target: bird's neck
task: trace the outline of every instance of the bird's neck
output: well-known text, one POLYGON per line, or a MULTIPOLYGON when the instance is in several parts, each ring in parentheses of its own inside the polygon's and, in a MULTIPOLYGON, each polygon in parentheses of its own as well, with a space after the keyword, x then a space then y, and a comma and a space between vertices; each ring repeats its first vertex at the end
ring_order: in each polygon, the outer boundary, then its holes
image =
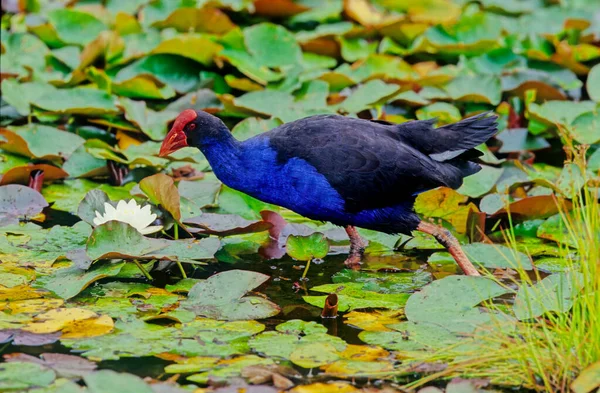
POLYGON ((225 184, 229 185, 239 176, 239 172, 242 167, 242 156, 241 143, 233 137, 233 135, 228 131, 220 133, 218 137, 204 140, 200 148, 202 152, 207 159, 215 175, 225 184))

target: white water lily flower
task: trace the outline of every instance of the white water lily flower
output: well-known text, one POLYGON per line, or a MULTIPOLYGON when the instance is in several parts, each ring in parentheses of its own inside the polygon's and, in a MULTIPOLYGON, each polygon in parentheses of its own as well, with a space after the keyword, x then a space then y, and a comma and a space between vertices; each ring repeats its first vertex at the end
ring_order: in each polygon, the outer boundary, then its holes
POLYGON ((96 210, 96 218, 92 219, 95 225, 100 225, 110 221, 119 221, 129 224, 143 234, 148 234, 156 232, 162 229, 162 226, 149 226, 152 222, 156 220, 157 215, 152 213, 151 214, 150 205, 146 205, 142 207, 136 203, 133 199, 128 202, 124 200, 120 200, 115 208, 110 204, 106 202, 104 204, 105 213, 102 215, 96 210))

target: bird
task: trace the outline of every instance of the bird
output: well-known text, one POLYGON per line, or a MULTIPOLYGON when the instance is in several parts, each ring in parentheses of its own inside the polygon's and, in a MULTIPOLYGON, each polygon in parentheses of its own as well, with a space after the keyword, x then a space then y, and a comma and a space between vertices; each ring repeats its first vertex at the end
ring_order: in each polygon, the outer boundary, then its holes
POLYGON ((286 123, 271 130, 239 142, 220 118, 206 112, 187 109, 178 115, 160 147, 159 156, 164 157, 186 146, 196 147, 204 154, 217 178, 226 185, 264 202, 284 207, 312 220, 331 223, 345 228, 350 240, 350 249, 345 265, 355 268, 360 266, 366 244, 357 231, 357 227, 393 234, 410 234, 415 230, 430 234, 447 249, 466 275, 476 276, 481 275, 467 257, 457 240, 449 230, 420 218, 413 208, 416 198, 420 193, 440 187, 459 188, 464 178, 478 172, 482 168, 475 159, 483 154, 475 148, 497 133, 497 115, 482 113, 451 124, 435 127, 436 119, 408 121, 400 124, 331 114, 310 116, 286 123))

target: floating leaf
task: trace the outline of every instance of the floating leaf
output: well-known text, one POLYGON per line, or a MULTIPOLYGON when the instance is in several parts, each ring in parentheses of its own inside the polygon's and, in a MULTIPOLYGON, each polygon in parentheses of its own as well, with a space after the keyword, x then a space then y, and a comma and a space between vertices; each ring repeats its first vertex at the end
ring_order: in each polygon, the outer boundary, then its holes
POLYGON ((12 362, 4 363, 0 368, 0 388, 4 391, 23 391, 32 388, 43 388, 49 385, 55 380, 56 376, 54 371, 38 364, 26 362, 12 362))
POLYGON ((157 259, 176 260, 191 263, 200 263, 199 260, 212 258, 221 243, 215 238, 207 238, 199 240, 191 239, 175 241, 145 237, 134 228, 125 223, 117 221, 110 221, 95 228, 88 241, 86 251, 89 258, 93 260, 114 258, 129 259, 141 259, 146 260, 157 259))
POLYGON ((244 38, 246 46, 251 55, 262 65, 268 67, 281 67, 287 65, 297 64, 301 58, 301 51, 294 35, 287 30, 282 26, 269 23, 260 23, 244 29, 244 38))
POLYGON ((152 53, 157 54, 168 54, 179 55, 199 62, 207 66, 213 64, 213 58, 222 47, 208 38, 199 35, 183 34, 161 42, 161 43, 152 50, 152 53), (197 50, 197 48, 202 48, 202 50, 197 50))
POLYGON ((481 103, 485 103, 493 105, 499 105, 501 98, 501 85, 499 77, 490 76, 472 75, 474 76, 460 76, 452 80, 448 85, 444 86, 444 89, 453 100, 481 103))
POLYGON ((347 98, 343 102, 339 104, 339 108, 348 113, 356 113, 368 108, 381 100, 388 100, 399 90, 397 85, 387 84, 379 80, 372 80, 359 87, 347 98))
POLYGON ((504 288, 488 278, 464 276, 449 276, 433 282, 409 298, 406 304, 405 311, 408 320, 415 323, 420 323, 424 322, 434 324, 454 332, 468 333, 473 331, 477 325, 489 322, 493 319, 489 313, 480 311, 476 306, 484 301, 511 291, 504 288))
POLYGON ((590 70, 586 84, 587 91, 590 98, 597 102, 600 102, 600 66, 596 65, 590 70))
POLYGON ((84 45, 95 39, 99 33, 103 31, 106 27, 101 21, 89 13, 75 9, 66 9, 54 9, 48 13, 48 18, 50 22, 55 29, 59 39, 66 43, 84 45))
MULTIPOLYGON (((190 225, 198 226, 198 232, 220 236, 226 236, 247 233, 262 232, 270 229, 273 225, 265 221, 255 221, 247 220, 237 215, 204 213, 202 215, 185 219, 183 223, 190 225)), ((187 228, 192 232, 196 232, 196 228, 187 228)))
POLYGON ((84 139, 77 135, 48 126, 39 124, 31 124, 26 126, 16 127, 12 127, 9 129, 0 129, 0 136, 6 138, 6 142, 0 141, 0 148, 13 153, 22 155, 31 158, 37 158, 51 160, 58 158, 65 158, 71 155, 78 147, 84 143, 84 139))
POLYGON ((52 292, 63 299, 70 299, 78 294, 94 282, 104 278, 117 275, 125 264, 122 262, 120 263, 109 263, 98 265, 94 265, 92 269, 87 270, 83 270, 75 266, 65 268, 57 269, 49 275, 40 277, 35 281, 35 286, 45 289, 52 292))
POLYGON ((513 309, 516 317, 520 320, 532 319, 549 312, 556 312, 563 313, 570 310, 577 295, 583 284, 583 278, 581 274, 570 272, 553 274, 547 277, 531 286, 525 284, 520 287, 515 299, 515 303, 513 309))
POLYGON ((85 376, 84 381, 89 390, 94 393, 108 393, 123 392, 127 391, 143 393, 154 393, 153 389, 143 381, 140 377, 130 374, 116 372, 112 370, 101 370, 85 376))
POLYGON ((147 108, 145 101, 137 101, 121 98, 120 103, 124 110, 126 119, 137 125, 147 136, 154 140, 158 140, 162 141, 168 132, 167 125, 174 120, 178 113, 169 111, 156 112, 147 108))
MULTIPOLYGON (((399 309, 403 307, 409 295, 404 293, 396 294, 386 294, 365 290, 363 283, 351 283, 333 284, 328 284, 312 287, 311 291, 330 293, 336 293, 338 297, 338 310, 342 312, 366 308, 376 308, 399 309)), ((327 296, 303 296, 303 299, 308 303, 319 308, 323 308, 327 296)))
POLYGON ((488 193, 495 185, 500 178, 503 172, 502 168, 496 168, 485 165, 481 165, 481 170, 476 174, 466 177, 463 181, 463 185, 456 191, 459 193, 474 198, 480 197, 488 193))
POLYGON ((159 173, 155 175, 144 178, 139 184, 140 188, 148 197, 151 202, 155 204, 160 205, 171 214, 173 218, 178 222, 181 218, 179 193, 172 178, 164 174, 159 173))
POLYGON ((345 269, 332 276, 332 281, 337 284, 352 282, 363 283, 363 289, 369 291, 384 293, 396 293, 409 292, 417 289, 425 285, 431 281, 431 275, 428 273, 409 272, 411 273, 399 272, 374 272, 358 271, 345 269))
POLYGON ((575 140, 583 144, 592 144, 600 141, 600 109, 596 109, 596 111, 582 114, 575 118, 568 129, 569 132, 575 140))
POLYGON ((315 258, 324 258, 327 254, 329 250, 329 244, 322 233, 315 233, 309 236, 298 236, 292 235, 287 238, 286 247, 286 251, 292 258, 303 261, 309 261, 315 258))
POLYGON ((457 230, 462 233, 466 232, 468 215, 470 211, 477 211, 476 207, 473 203, 465 204, 469 198, 449 188, 443 187, 419 194, 415 203, 415 211, 428 217, 435 217, 442 218, 452 223, 457 230))
POLYGON ((471 243, 463 246, 463 249, 473 263, 489 268, 507 268, 531 270, 532 267, 530 259, 524 254, 502 245, 481 243, 471 243))
POLYGON ((38 164, 36 165, 28 165, 15 167, 5 172, 0 181, 0 185, 13 184, 19 184, 26 185, 29 183, 32 172, 37 171, 42 171, 44 174, 44 181, 51 181, 66 178, 69 174, 61 169, 55 166, 44 164, 38 164))
POLYGON ((93 116, 99 115, 114 114, 118 113, 113 97, 103 91, 89 88, 78 87, 69 89, 58 89, 52 92, 40 96, 31 101, 32 105, 45 111, 58 114, 73 114, 93 116))
POLYGON ((243 296, 248 292, 266 282, 270 276, 255 272, 239 270, 233 270, 215 274, 204 281, 196 284, 190 291, 186 300, 182 302, 182 307, 193 311, 198 315, 218 319, 229 320, 262 319, 278 314, 280 310, 277 305, 262 297, 252 296, 243 296))
POLYGON ((572 383, 570 388, 576 393, 587 393, 593 391, 593 389, 600 387, 600 361, 592 364, 586 367, 572 383))
POLYGON ((162 84, 168 85, 180 93, 185 93, 190 91, 195 88, 199 81, 199 69, 198 65, 195 61, 174 55, 164 54, 158 54, 145 57, 121 69, 115 76, 114 81, 120 83, 130 80, 138 76, 148 76, 154 78, 162 84))
POLYGON ((39 364, 55 371, 58 376, 64 378, 74 378, 81 377, 88 374, 97 368, 96 364, 87 360, 77 356, 58 353, 42 353, 39 358, 21 353, 17 354, 12 354, 6 358, 6 361, 11 362, 26 362, 39 364))
POLYGON ((0 187, 0 227, 19 223, 20 218, 32 217, 40 213, 48 204, 42 195, 38 192, 28 187, 20 185, 5 185, 0 187))

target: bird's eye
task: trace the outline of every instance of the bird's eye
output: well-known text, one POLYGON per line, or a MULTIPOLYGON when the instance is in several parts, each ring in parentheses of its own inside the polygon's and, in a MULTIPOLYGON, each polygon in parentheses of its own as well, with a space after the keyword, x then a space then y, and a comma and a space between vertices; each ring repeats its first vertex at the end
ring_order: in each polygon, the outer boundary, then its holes
POLYGON ((196 124, 194 123, 190 123, 188 126, 188 128, 190 131, 195 129, 196 128, 196 124))

